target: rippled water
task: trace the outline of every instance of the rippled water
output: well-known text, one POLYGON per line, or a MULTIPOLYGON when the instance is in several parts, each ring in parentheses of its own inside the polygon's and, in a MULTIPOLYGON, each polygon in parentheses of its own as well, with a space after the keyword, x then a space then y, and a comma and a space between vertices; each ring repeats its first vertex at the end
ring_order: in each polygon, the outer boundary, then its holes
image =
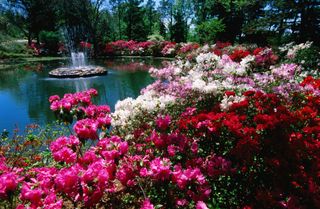
POLYGON ((0 70, 0 130, 6 129, 10 131, 15 128, 23 129, 27 124, 36 123, 41 125, 53 121, 55 116, 50 112, 48 98, 52 95, 57 94, 61 96, 65 93, 70 93, 78 91, 82 91, 91 88, 96 88, 100 94, 96 100, 96 104, 108 104, 114 111, 114 106, 117 101, 129 97, 136 98, 139 94, 141 89, 150 84, 153 80, 146 70, 152 66, 161 66, 161 60, 118 59, 114 60, 91 60, 90 64, 99 65, 108 68, 108 74, 103 76, 90 77, 86 78, 64 79, 48 78, 48 72, 55 68, 68 65, 68 61, 35 62, 21 65, 14 65, 6 69, 0 70))

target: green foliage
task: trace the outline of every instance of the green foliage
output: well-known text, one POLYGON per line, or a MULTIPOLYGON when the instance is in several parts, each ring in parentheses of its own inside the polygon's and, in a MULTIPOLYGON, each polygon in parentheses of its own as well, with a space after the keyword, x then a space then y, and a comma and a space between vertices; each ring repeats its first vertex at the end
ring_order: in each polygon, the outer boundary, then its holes
POLYGON ((174 15, 175 23, 173 24, 171 29, 172 33, 172 37, 171 37, 174 41, 178 43, 181 42, 186 42, 186 32, 187 28, 186 25, 186 21, 184 18, 184 16, 182 10, 177 10, 175 14, 174 15))
POLYGON ((60 36, 59 33, 52 31, 41 31, 39 37, 40 35, 40 40, 43 44, 44 42, 44 47, 46 51, 46 54, 53 55, 57 52, 59 47, 58 45, 60 40, 60 36))
MULTIPOLYGON (((157 5, 153 0, 110 0, 111 9, 106 4, 107 0, 65 0, 57 1, 43 0, 39 1, 31 0, 7 0, 0 7, 0 42, 5 36, 28 39, 29 43, 33 40, 40 41, 43 31, 55 31, 64 28, 68 35, 68 42, 76 48, 81 40, 93 43, 94 54, 102 51, 106 42, 118 40, 128 40, 145 41, 149 35, 160 34, 166 40, 181 42, 192 41, 211 42, 215 40, 244 43, 256 43, 260 45, 280 45, 291 41, 298 42, 313 41, 315 45, 319 46, 320 25, 319 18, 320 6, 313 0, 303 0, 292 1, 276 0, 272 1, 268 0, 259 1, 249 0, 160 0, 157 5)), ((49 51, 55 48, 54 41, 50 42, 49 51)))
POLYGON ((0 42, 5 41, 12 38, 12 37, 16 38, 20 38, 23 37, 23 34, 21 30, 16 25, 12 23, 12 19, 16 18, 10 13, 8 12, 5 13, 0 13, 0 29, 1 27, 0 34, 0 42))
POLYGON ((299 50, 296 55, 293 61, 293 62, 298 63, 300 63, 302 67, 308 70, 312 70, 312 71, 320 69, 320 48, 315 46, 311 46, 311 47, 304 49, 299 50))
POLYGON ((225 26, 220 19, 213 19, 205 22, 204 22, 197 26, 197 32, 199 37, 199 41, 202 43, 210 43, 216 41, 217 35, 225 30, 225 26))
POLYGON ((32 50, 28 49, 27 46, 27 42, 24 40, 11 40, 11 37, 0 35, 0 41, 2 38, 2 41, 0 43, 0 57, 1 59, 8 58, 12 58, 21 57, 22 55, 27 56, 32 54, 32 50))
POLYGON ((153 34, 148 36, 148 41, 164 41, 164 37, 158 34, 153 34))
POLYGON ((51 154, 48 149, 48 145, 54 140, 59 137, 70 133, 67 127, 57 122, 56 123, 48 124, 43 127, 33 124, 27 126, 23 133, 22 133, 15 129, 11 135, 8 131, 4 130, 0 133, 0 154, 8 159, 10 159, 9 164, 14 167, 18 166, 22 166, 27 168, 31 168, 36 166, 40 166, 49 165, 52 160, 51 154))
POLYGON ((0 43, 0 51, 10 53, 22 53, 26 52, 26 43, 13 41, 8 41, 0 43))
POLYGON ((144 12, 140 6, 142 2, 141 0, 130 0, 124 5, 125 7, 124 11, 125 11, 124 19, 127 24, 126 25, 126 35, 129 41, 130 40, 142 41, 146 40, 148 33, 145 21, 143 19, 144 12))

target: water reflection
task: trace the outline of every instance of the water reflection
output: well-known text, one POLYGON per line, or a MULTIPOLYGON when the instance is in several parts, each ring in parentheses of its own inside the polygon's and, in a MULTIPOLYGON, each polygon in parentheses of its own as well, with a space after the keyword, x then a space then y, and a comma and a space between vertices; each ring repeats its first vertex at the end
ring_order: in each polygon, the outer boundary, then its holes
POLYGON ((146 64, 146 61, 133 60, 99 60, 89 63, 100 65, 108 68, 109 72, 107 75, 86 78, 68 79, 62 79, 48 78, 48 72, 55 68, 67 65, 66 61, 62 62, 44 62, 33 64, 29 64, 25 66, 14 67, 0 71, 0 130, 4 129, 11 130, 14 128, 15 124, 22 129, 28 124, 33 123, 44 124, 54 120, 54 116, 49 108, 48 96, 56 94, 61 95, 66 93, 86 90, 90 88, 96 88, 99 92, 99 97, 95 100, 99 104, 108 104, 114 111, 114 106, 117 101, 128 97, 137 97, 141 89, 153 81, 148 72, 140 69, 135 69, 131 66, 137 66, 146 69, 152 66, 157 66, 161 65, 161 61, 155 61, 149 60, 146 64), (129 67, 126 71, 124 66, 129 63, 129 67))

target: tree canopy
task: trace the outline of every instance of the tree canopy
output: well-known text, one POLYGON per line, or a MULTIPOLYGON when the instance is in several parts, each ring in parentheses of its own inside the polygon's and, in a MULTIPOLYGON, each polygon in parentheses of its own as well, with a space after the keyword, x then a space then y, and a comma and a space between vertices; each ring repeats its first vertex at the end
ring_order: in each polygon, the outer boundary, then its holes
POLYGON ((42 31, 56 32, 65 41, 69 42, 70 47, 74 47, 81 41, 91 42, 96 50, 106 42, 123 39, 141 41, 152 35, 160 35, 166 40, 178 42, 195 41, 203 43, 205 42, 224 41, 243 43, 244 42, 262 44, 276 45, 291 41, 301 42, 312 41, 319 46, 320 28, 320 1, 314 0, 190 0, 96 0, 2 0, 0 11, 0 24, 2 33, 8 33, 12 36, 28 37, 29 43, 33 40, 40 41, 40 35, 42 31), (16 30, 8 30, 9 25, 16 30))

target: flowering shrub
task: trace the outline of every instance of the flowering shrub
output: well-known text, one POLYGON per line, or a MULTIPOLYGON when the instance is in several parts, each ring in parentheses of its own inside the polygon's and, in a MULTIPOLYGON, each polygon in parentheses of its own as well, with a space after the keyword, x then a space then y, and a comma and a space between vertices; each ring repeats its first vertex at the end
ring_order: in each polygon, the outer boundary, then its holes
MULTIPOLYGON (((177 47, 176 43, 172 42, 164 41, 156 41, 158 42, 152 41, 138 42, 131 40, 130 41, 118 40, 118 41, 107 43, 105 47, 105 51, 106 55, 136 55, 157 56, 162 56, 173 57, 176 55, 177 51, 176 47, 177 47)), ((191 50, 186 48, 184 53, 191 50)), ((192 45, 193 49, 194 48, 196 47, 192 45)))
POLYGON ((164 42, 164 46, 162 50, 161 49, 161 53, 165 56, 174 56, 176 52, 175 50, 176 44, 175 42, 164 42))
POLYGON ((198 49, 200 46, 199 44, 195 43, 188 43, 184 44, 181 44, 181 46, 178 52, 179 57, 180 56, 184 56, 189 53, 193 51, 194 50, 198 49))
POLYGON ((302 43, 297 45, 294 44, 294 42, 291 42, 281 47, 279 47, 279 49, 281 52, 285 52, 286 54, 285 56, 289 59, 294 59, 299 51, 301 50, 310 48, 312 44, 312 42, 307 41, 306 43, 302 43))
POLYGON ((91 49, 92 48, 92 44, 88 42, 81 41, 80 43, 80 47, 83 49, 91 49))
POLYGON ((142 42, 138 42, 131 40, 130 41, 118 40, 118 41, 107 43, 105 49, 105 53, 108 55, 151 55, 152 53, 152 47, 155 43, 156 42, 148 41, 142 42))
POLYGON ((40 55, 40 52, 41 50, 39 45, 32 41, 30 45, 28 45, 28 48, 32 49, 33 53, 33 55, 38 56, 40 55))
POLYGON ((2 157, 0 163, 0 198, 19 208, 60 208, 70 206, 76 208, 104 207, 111 208, 252 208, 320 208, 319 164, 320 166, 319 121, 320 81, 317 77, 310 76, 298 63, 274 63, 278 61, 268 48, 253 50, 235 49, 220 43, 222 46, 207 46, 190 51, 192 58, 187 57, 178 59, 165 68, 160 69, 150 68, 150 74, 158 80, 146 87, 136 99, 128 98, 116 104, 115 112, 111 114, 108 106, 93 104, 93 98, 98 92, 93 89, 72 94, 66 94, 62 97, 55 95, 50 97, 51 108, 60 121, 74 126, 69 136, 60 136, 49 145, 52 158, 46 165, 27 167, 11 165, 9 158, 2 157), (220 55, 215 53, 212 49, 222 49, 220 55))

